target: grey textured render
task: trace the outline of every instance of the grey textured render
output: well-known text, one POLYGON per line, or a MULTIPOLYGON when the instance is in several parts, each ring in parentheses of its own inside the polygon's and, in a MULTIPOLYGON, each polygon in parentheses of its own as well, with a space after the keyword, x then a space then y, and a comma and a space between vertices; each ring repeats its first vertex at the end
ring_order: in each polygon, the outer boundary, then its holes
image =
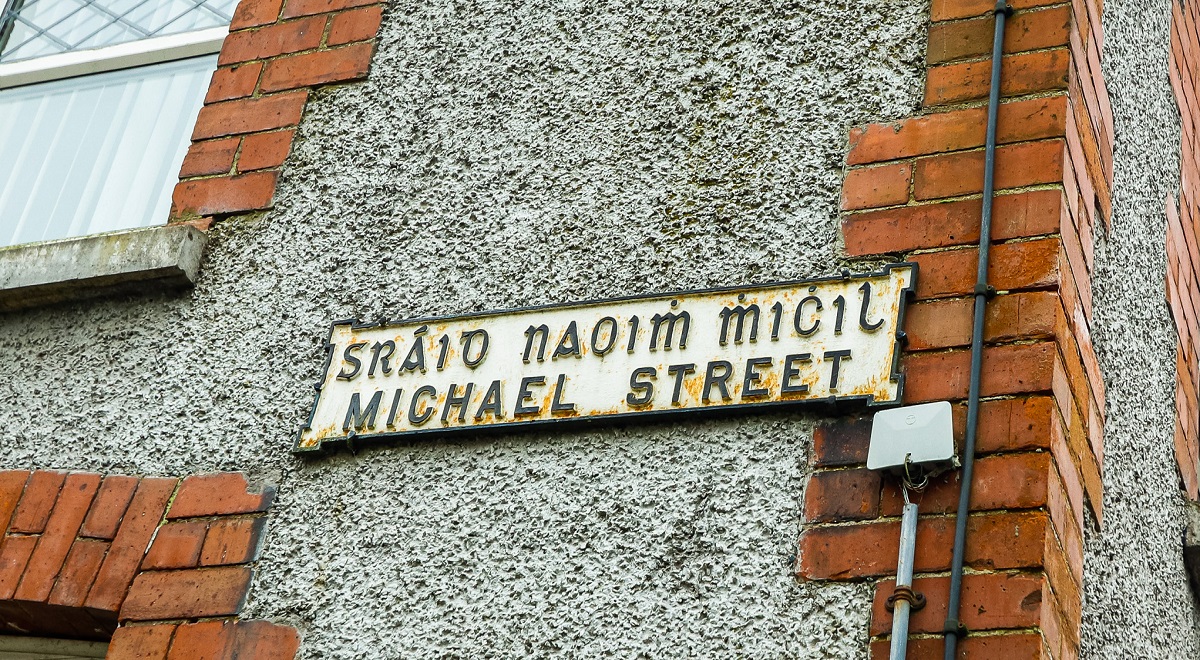
MULTIPOLYGON (((920 106, 927 4, 910 0, 806 0, 784 3, 457 3, 437 1, 389 4, 369 81, 318 93, 311 101, 271 212, 216 224, 194 291, 73 304, 0 316, 0 465, 143 474, 239 470, 280 487, 246 613, 298 626, 304 658, 395 658, 547 656, 862 658, 871 586, 798 582, 792 576, 814 416, 798 412, 604 428, 406 442, 312 459, 290 454, 295 432, 307 416, 330 321, 440 315, 631 294, 820 276, 839 270, 838 199, 849 126, 911 115, 920 106)), ((1109 1, 1106 49, 1118 127, 1118 213, 1113 243, 1102 250, 1098 311, 1111 327, 1096 338, 1110 379, 1108 528, 1089 538, 1086 651, 1098 659, 1139 631, 1153 630, 1128 657, 1196 657, 1192 605, 1178 553, 1182 521, 1171 467, 1172 360, 1147 362, 1117 347, 1151 342, 1157 355, 1172 356, 1161 283, 1163 193, 1178 179, 1167 82, 1137 72, 1146 61, 1165 72, 1166 0, 1147 6, 1109 1), (1137 518, 1152 500, 1159 526, 1147 531, 1137 518), (1141 154, 1131 131, 1162 153, 1141 154), (1138 589, 1151 603, 1115 595, 1138 589)))
POLYGON ((1115 124, 1113 216, 1111 236, 1097 241, 1093 335, 1107 390, 1107 418, 1104 443, 1104 522, 1102 530, 1085 529, 1084 616, 1081 635, 1084 658, 1200 658, 1195 597, 1189 588, 1181 553, 1187 520, 1173 451, 1176 339, 1165 298, 1166 254, 1165 199, 1179 188, 1179 115, 1168 78, 1171 0, 1125 0, 1105 3, 1103 68, 1111 97, 1115 124))

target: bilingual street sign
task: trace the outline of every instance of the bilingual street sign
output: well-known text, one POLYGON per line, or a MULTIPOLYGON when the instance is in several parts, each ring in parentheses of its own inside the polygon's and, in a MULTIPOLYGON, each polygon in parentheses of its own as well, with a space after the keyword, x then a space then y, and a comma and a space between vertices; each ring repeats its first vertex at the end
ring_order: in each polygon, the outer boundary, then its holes
POLYGON ((624 298, 440 318, 427 318, 366 325, 351 321, 335 321, 328 336, 326 368, 318 383, 310 418, 298 434, 295 452, 315 451, 327 444, 409 435, 509 429, 540 425, 847 401, 876 405, 899 404, 904 380, 899 370, 900 337, 906 300, 915 287, 917 268, 913 263, 887 264, 881 272, 783 283, 624 298))

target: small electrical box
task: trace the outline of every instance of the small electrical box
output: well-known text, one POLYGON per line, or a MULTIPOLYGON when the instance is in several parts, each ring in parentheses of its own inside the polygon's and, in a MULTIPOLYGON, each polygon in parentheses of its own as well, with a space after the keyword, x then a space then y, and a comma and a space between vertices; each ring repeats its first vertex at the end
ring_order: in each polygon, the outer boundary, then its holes
POLYGON ((951 403, 945 401, 890 409, 876 413, 873 420, 867 463, 868 469, 881 470, 903 470, 906 462, 927 469, 939 467, 939 464, 952 463, 955 458, 952 411, 951 403))

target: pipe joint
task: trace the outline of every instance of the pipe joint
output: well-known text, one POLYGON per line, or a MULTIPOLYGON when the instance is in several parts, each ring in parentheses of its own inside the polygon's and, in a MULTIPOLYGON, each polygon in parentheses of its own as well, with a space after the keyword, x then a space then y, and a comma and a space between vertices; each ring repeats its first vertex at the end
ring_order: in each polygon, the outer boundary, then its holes
POLYGON ((952 635, 957 638, 961 638, 967 635, 968 631, 964 624, 956 618, 950 617, 945 620, 944 625, 943 633, 948 636, 952 635))
POLYGON ((1003 13, 1006 17, 1010 17, 1014 11, 1011 5, 1008 4, 1007 0, 998 0, 994 10, 994 14, 999 14, 1003 13))

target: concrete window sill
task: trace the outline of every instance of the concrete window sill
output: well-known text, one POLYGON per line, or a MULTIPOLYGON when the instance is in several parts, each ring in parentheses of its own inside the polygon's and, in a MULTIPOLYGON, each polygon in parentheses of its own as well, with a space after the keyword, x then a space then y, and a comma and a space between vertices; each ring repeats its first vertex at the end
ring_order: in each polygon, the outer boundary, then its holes
POLYGON ((57 303, 117 294, 152 292, 185 288, 194 283, 207 239, 204 233, 188 225, 166 225, 0 248, 0 312, 13 311, 57 303))

